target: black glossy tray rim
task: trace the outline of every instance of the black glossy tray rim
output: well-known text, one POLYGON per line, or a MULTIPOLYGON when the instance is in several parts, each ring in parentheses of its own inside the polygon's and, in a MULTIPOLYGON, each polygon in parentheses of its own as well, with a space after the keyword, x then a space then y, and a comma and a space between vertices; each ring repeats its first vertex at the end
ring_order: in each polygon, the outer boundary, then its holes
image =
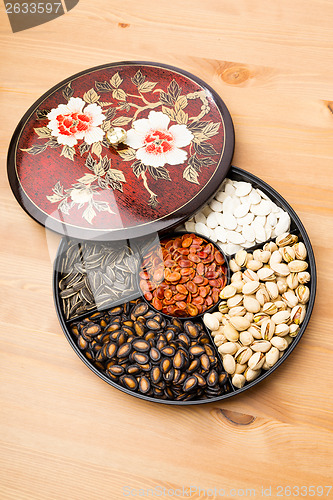
MULTIPOLYGON (((117 241, 121 239, 126 239, 147 236, 152 228, 147 232, 146 227, 120 229, 109 232, 108 239, 105 230, 101 233, 98 229, 80 228, 66 224, 51 218, 34 205, 21 188, 16 175, 15 162, 15 146, 20 136, 23 127, 27 119, 36 108, 52 93, 58 89, 90 71, 91 72, 121 65, 133 66, 138 65, 155 66, 179 73, 195 81, 212 95, 223 118, 225 130, 225 148, 217 168, 209 182, 210 190, 206 198, 212 198, 216 192, 213 188, 220 171, 224 172, 221 182, 228 174, 234 153, 235 143, 235 135, 233 122, 229 111, 224 101, 213 88, 196 75, 175 66, 151 61, 119 61, 95 66, 82 71, 68 77, 47 90, 43 95, 32 104, 20 120, 14 131, 9 145, 7 157, 7 174, 10 186, 14 196, 21 207, 31 218, 41 225, 63 236, 83 240, 89 240, 93 238, 97 241, 117 241), (44 225, 47 220, 48 224, 44 225)), ((163 222, 167 217, 155 222, 154 231, 168 231, 177 226, 188 219, 190 214, 179 216, 167 225, 163 222)), ((190 200, 187 205, 192 208, 192 212, 196 211, 197 200, 190 200)), ((201 195, 200 207, 207 203, 201 195)))
MULTIPOLYGON (((129 390, 112 381, 94 367, 79 349, 71 336, 67 327, 69 322, 65 321, 61 311, 58 293, 56 275, 56 271, 59 260, 61 254, 60 250, 63 240, 60 243, 54 264, 53 281, 53 293, 57 315, 65 336, 75 352, 86 365, 100 378, 117 389, 137 398, 154 403, 158 403, 170 405, 183 406, 214 403, 218 402, 244 392, 263 381, 270 375, 286 360, 297 345, 302 337, 311 317, 315 299, 317 286, 317 276, 315 259, 311 243, 307 233, 297 214, 285 199, 273 188, 255 175, 233 165, 228 173, 228 177, 239 176, 243 177, 243 181, 257 184, 259 188, 268 193, 273 201, 276 201, 288 212, 302 237, 308 253, 309 269, 311 276, 311 283, 310 296, 307 306, 306 314, 302 324, 300 326, 300 331, 283 355, 272 368, 262 373, 259 377, 240 388, 235 388, 231 383, 231 376, 228 377, 231 385, 231 391, 218 397, 200 400, 180 401, 164 400, 156 398, 152 398, 129 390)), ((212 338, 212 342, 217 352, 220 362, 222 357, 218 352, 217 348, 212 338)), ((206 327, 206 329, 211 339, 211 333, 206 327)), ((247 250, 258 247, 257 244, 247 250)), ((264 245, 264 242, 258 246, 264 245)))

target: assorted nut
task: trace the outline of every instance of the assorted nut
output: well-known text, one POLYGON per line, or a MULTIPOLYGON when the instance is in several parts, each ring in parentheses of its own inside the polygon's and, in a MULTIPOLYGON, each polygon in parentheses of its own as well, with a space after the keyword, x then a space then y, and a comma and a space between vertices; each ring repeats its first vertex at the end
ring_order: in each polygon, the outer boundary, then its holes
POLYGON ((156 312, 141 298, 103 312, 96 312, 84 319, 71 324, 71 331, 75 338, 78 346, 98 370, 115 382, 129 390, 155 398, 182 401, 213 398, 230 391, 227 374, 223 370, 208 335, 204 330, 202 323, 189 321, 182 321, 176 318, 170 319, 156 312))
POLYGON ((289 233, 284 233, 277 237, 275 242, 266 243, 263 248, 248 252, 240 249, 230 262, 230 267, 233 272, 230 285, 226 286, 220 294, 222 301, 219 305, 219 313, 206 313, 203 318, 206 327, 210 330, 223 361, 224 370, 231 376, 234 387, 239 388, 258 377, 262 370, 269 370, 278 361, 300 330, 299 325, 303 322, 306 311, 306 305, 310 297, 310 288, 303 282, 310 282, 310 274, 305 270, 308 268, 306 247, 303 242, 298 242, 298 237, 289 233))
POLYGON ((201 210, 192 218, 185 222, 185 231, 200 233, 217 243, 226 254, 231 255, 237 252, 242 248, 249 248, 288 231, 290 227, 290 217, 288 213, 279 207, 262 191, 253 187, 251 183, 242 181, 236 181, 229 179, 225 179, 212 202, 201 210))
POLYGON ((204 312, 216 304, 219 300, 219 294, 225 285, 227 278, 227 269, 223 255, 214 245, 197 235, 188 233, 163 240, 147 252, 143 259, 140 275, 140 287, 146 300, 151 303, 153 307, 162 313, 179 317, 193 317, 204 312))

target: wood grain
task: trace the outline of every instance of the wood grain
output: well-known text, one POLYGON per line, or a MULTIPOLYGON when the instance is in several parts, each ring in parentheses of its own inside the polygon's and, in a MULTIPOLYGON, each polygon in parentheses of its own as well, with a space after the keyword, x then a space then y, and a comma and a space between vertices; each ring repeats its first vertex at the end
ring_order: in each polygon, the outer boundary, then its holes
MULTIPOLYGON (((0 179, 1 241, 1 283, 0 492, 0 499, 66 500, 122 499, 127 485, 133 489, 161 487, 172 488, 195 486, 203 488, 225 488, 227 498, 236 498, 230 489, 254 489, 258 498, 262 488, 272 487, 272 498, 277 498, 276 486, 329 485, 332 481, 332 378, 333 358, 331 317, 333 308, 332 287, 333 178, 332 173, 333 147, 333 36, 332 27, 333 3, 327 0, 282 0, 278 2, 215 0, 163 0, 156 2, 149 0, 116 2, 80 0, 79 4, 64 16, 44 25, 13 34, 1 2, 0 50, 1 116, 0 154, 2 166, 0 179), (46 231, 23 212, 11 193, 6 176, 6 155, 11 136, 18 121, 30 105, 50 87, 68 76, 91 66, 121 60, 150 60, 174 65, 198 75, 222 96, 233 117, 236 134, 234 164, 257 175, 277 189, 297 211, 307 230, 313 245, 318 269, 318 293, 312 318, 302 340, 288 360, 269 378, 240 396, 215 404, 192 408, 173 408, 137 400, 111 388, 88 370, 74 353, 63 335, 55 313, 52 296, 52 265, 60 237, 46 231)), ((221 498, 201 494, 193 489, 191 498, 221 498)))

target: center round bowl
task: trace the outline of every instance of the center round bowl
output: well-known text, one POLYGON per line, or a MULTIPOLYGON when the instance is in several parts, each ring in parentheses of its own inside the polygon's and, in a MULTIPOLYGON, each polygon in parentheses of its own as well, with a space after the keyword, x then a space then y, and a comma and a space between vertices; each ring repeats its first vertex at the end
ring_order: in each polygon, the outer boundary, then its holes
MULTIPOLYGON (((162 242, 167 240, 171 240, 184 235, 188 234, 203 239, 204 241, 213 245, 214 249, 221 253, 224 259, 224 264, 223 264, 226 268, 226 281, 224 285, 221 290, 230 283, 230 273, 229 260, 225 254, 218 245, 209 238, 200 234, 192 232, 184 231, 177 231, 173 232, 170 232, 160 237, 160 241, 162 242)), ((138 288, 142 295, 142 297, 148 305, 150 307, 158 313, 162 314, 167 317, 172 318, 177 318, 183 320, 194 320, 198 318, 202 318, 205 313, 210 313, 217 309, 221 299, 219 298, 217 302, 212 305, 204 311, 193 316, 181 316, 170 314, 165 313, 153 306, 151 302, 147 299, 146 299, 145 295, 140 286, 140 277, 138 273, 137 280, 138 278, 138 288)), ((140 272, 143 270, 142 265, 145 256, 141 254, 140 272)), ((147 248, 149 249, 145 251, 148 252, 152 248, 147 248)))

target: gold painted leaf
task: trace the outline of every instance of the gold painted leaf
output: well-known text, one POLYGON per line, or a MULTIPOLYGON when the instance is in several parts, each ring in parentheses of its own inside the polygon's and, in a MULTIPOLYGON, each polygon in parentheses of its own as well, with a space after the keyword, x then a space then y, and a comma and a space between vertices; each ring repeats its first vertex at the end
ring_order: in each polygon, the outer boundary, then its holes
POLYGON ((63 198, 63 196, 55 194, 54 194, 50 196, 46 196, 46 197, 51 203, 55 203, 61 201, 63 198))
POLYGON ((131 78, 132 82, 137 86, 141 85, 144 81, 145 79, 145 75, 144 77, 139 69, 134 76, 135 77, 131 78))
POLYGON ((203 133, 209 138, 217 134, 220 126, 220 123, 215 123, 211 122, 207 124, 203 130, 203 133))
POLYGON ((96 180, 97 176, 93 174, 87 173, 84 176, 79 179, 78 178, 78 182, 85 184, 90 184, 96 180))
POLYGON ((41 127, 37 128, 34 128, 34 130, 39 137, 40 138, 47 138, 51 136, 51 130, 49 128, 45 127, 41 127))
POLYGON ((173 109, 169 108, 165 107, 167 106, 162 106, 162 112, 168 116, 171 120, 176 121, 176 117, 175 112, 173 109))
POLYGON ((111 124, 110 120, 104 120, 104 121, 101 126, 101 129, 105 132, 106 132, 111 128, 111 124))
POLYGON ((138 86, 138 91, 144 93, 149 92, 153 90, 157 83, 158 82, 151 82, 148 81, 144 82, 138 86))
POLYGON ((124 175, 122 171, 115 169, 110 169, 108 172, 108 176, 110 180, 122 182, 126 182, 125 176, 124 175))
POLYGON ((125 101, 126 99, 126 93, 121 89, 114 89, 112 95, 113 99, 119 100, 121 101, 125 101))
POLYGON ((84 101, 89 104, 94 103, 98 101, 100 97, 97 93, 94 88, 92 88, 86 92, 85 93, 83 97, 84 101))
POLYGON ((176 115, 176 119, 177 123, 182 124, 186 124, 188 121, 188 114, 186 113, 181 109, 180 108, 176 115))
POLYGON ((127 148, 129 149, 119 150, 118 149, 118 153, 121 158, 126 161, 130 161, 135 159, 136 157, 136 150, 135 150, 132 148, 127 148))
POLYGON ((123 81, 123 80, 120 76, 118 72, 117 73, 113 75, 113 76, 110 80, 111 85, 112 85, 116 88, 118 88, 121 84, 123 81))
POLYGON ((120 116, 112 121, 112 125, 121 127, 128 124, 131 120, 133 118, 122 116, 120 116))
POLYGON ((101 162, 98 162, 94 167, 94 173, 98 176, 103 176, 105 173, 105 171, 101 162))
POLYGON ((187 106, 188 102, 187 98, 184 94, 184 96, 180 96, 176 101, 175 105, 175 109, 176 113, 180 110, 184 109, 187 106))
POLYGON ((91 205, 88 205, 87 209, 83 212, 82 217, 86 220, 91 224, 92 224, 92 221, 96 214, 95 210, 94 209, 91 205))
POLYGON ((32 155, 36 155, 41 153, 47 148, 47 144, 36 144, 31 147, 26 149, 21 148, 23 149, 20 150, 28 153, 32 155))
POLYGON ((101 142, 97 142, 92 144, 91 152, 95 154, 96 156, 100 156, 102 152, 102 147, 101 142))
POLYGON ((198 179, 198 174, 196 170, 190 165, 188 165, 185 169, 183 173, 183 178, 192 183, 199 184, 198 179))
POLYGON ((71 147, 67 145, 64 145, 61 153, 60 156, 64 156, 64 157, 69 159, 73 161, 74 161, 75 149, 74 147, 71 147))

